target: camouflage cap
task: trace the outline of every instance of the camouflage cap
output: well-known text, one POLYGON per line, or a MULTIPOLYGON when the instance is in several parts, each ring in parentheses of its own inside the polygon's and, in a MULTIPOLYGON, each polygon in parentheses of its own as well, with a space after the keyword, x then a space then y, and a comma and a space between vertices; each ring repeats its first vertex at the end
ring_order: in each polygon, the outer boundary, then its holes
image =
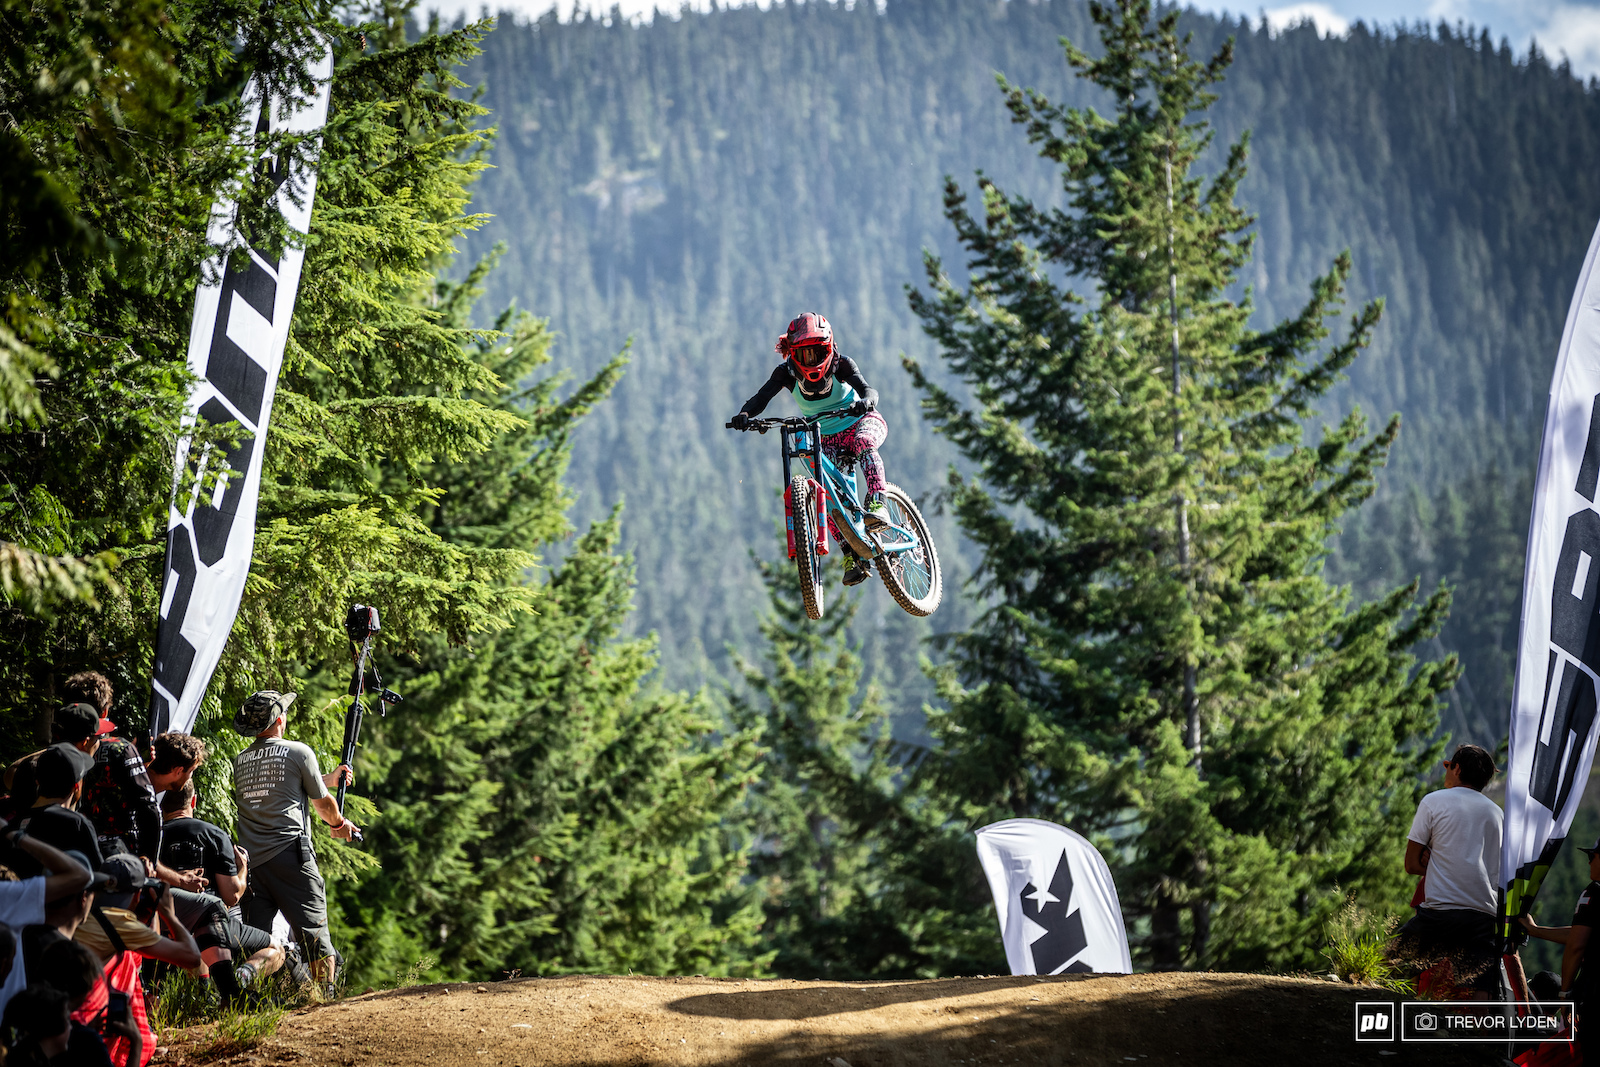
POLYGON ((284 714, 297 697, 295 692, 282 693, 272 690, 255 692, 245 701, 234 717, 233 726, 236 731, 245 737, 256 737, 271 726, 276 718, 284 714))

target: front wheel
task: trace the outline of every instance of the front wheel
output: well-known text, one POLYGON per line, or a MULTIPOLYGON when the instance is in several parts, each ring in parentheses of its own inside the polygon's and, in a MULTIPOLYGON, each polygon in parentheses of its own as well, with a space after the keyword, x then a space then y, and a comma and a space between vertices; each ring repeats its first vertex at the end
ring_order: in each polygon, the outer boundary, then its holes
POLYGON ((795 562, 804 608, 809 619, 818 620, 824 616, 824 599, 820 561, 816 551, 817 535, 817 485, 809 479, 797 476, 791 480, 790 493, 792 508, 792 530, 795 547, 795 562))
MULTIPOLYGON (((912 532, 916 543, 904 552, 885 553, 877 557, 876 562, 880 576, 895 601, 909 614, 919 617, 930 615, 940 604, 942 597, 942 576, 936 548, 918 508, 908 495, 895 485, 885 485, 884 499, 889 521, 894 525, 912 532)), ((887 537, 898 537, 890 530, 887 537)))

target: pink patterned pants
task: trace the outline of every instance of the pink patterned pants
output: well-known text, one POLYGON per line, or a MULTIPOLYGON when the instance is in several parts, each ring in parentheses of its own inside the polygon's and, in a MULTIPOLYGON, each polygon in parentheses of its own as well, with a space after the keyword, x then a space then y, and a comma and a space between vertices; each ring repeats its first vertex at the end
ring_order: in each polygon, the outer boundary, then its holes
MULTIPOLYGON (((844 431, 822 437, 821 444, 823 451, 835 464, 842 465, 852 462, 860 463, 866 491, 870 493, 882 493, 886 482, 884 467, 878 449, 886 439, 888 431, 887 423, 876 411, 870 412, 844 431)), ((830 532, 837 542, 841 538, 831 513, 828 520, 830 532)))

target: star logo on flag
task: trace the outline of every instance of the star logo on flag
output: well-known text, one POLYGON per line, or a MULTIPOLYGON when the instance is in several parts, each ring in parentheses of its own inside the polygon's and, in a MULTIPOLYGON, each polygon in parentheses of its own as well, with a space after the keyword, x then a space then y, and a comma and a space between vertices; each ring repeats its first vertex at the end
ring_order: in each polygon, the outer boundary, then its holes
POLYGON ((1084 961, 1070 962, 1088 947, 1081 911, 1071 909, 1073 881, 1067 855, 1063 850, 1047 889, 1037 887, 1030 881, 1019 894, 1019 903, 1025 917, 1044 928, 1045 933, 1029 945, 1037 974, 1092 972, 1092 968, 1084 961))

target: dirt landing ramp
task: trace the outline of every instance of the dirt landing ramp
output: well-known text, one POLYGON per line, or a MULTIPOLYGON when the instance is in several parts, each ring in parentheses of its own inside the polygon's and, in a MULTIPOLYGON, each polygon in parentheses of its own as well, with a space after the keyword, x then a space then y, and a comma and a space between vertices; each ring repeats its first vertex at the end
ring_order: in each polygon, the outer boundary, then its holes
POLYGON ((603 1065, 877 1067, 1150 1065, 1250 1067, 1502 1063, 1504 1045, 1375 1045, 1354 1043, 1354 1004, 1373 993, 1329 982, 1230 974, 1147 974, 1134 976, 1004 977, 865 983, 626 977, 572 977, 424 987, 370 994, 286 1017, 276 1037, 250 1052, 207 1053, 180 1034, 157 1062, 168 1065, 295 1063, 331 1067, 599 1067, 603 1065))

